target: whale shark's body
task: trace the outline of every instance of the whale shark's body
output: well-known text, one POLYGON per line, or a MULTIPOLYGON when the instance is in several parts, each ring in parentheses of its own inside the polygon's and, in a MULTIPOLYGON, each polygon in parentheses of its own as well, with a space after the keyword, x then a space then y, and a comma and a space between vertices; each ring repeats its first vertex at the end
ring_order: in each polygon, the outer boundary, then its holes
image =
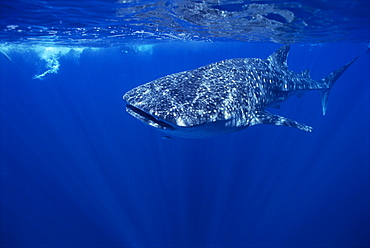
POLYGON ((269 113, 265 109, 272 106, 277 106, 283 101, 295 94, 299 95, 308 90, 319 90, 321 94, 323 115, 326 111, 328 95, 330 89, 334 83, 355 60, 347 64, 320 81, 316 81, 311 78, 308 70, 298 73, 288 70, 287 63, 287 57, 290 47, 287 45, 280 48, 266 59, 253 58, 231 59, 218 62, 192 70, 172 74, 158 79, 137 87, 127 92, 123 97, 126 102, 126 111, 143 122, 164 132, 168 135, 178 136, 188 138, 206 138, 238 131, 253 125, 262 124, 281 125, 298 128, 305 131, 311 132, 312 128, 296 121, 269 113))

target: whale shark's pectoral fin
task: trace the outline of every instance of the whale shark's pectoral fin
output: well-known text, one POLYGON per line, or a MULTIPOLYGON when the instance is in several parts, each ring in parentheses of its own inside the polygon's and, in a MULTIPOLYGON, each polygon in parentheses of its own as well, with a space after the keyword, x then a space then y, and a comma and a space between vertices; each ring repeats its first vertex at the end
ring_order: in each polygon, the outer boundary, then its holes
POLYGON ((284 117, 272 114, 266 111, 256 111, 254 123, 253 121, 252 125, 260 124, 275 125, 280 125, 284 126, 293 127, 303 130, 303 131, 312 132, 313 128, 304 124, 295 121, 284 117))

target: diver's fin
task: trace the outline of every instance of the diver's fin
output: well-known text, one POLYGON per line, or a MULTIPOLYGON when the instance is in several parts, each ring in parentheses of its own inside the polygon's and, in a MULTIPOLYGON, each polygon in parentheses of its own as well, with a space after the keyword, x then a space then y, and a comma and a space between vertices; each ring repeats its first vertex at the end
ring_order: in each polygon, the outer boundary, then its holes
POLYGON ((256 111, 255 119, 252 124, 253 125, 259 124, 276 125, 280 125, 284 126, 293 127, 303 130, 303 131, 312 132, 313 128, 304 124, 295 121, 284 117, 272 114, 266 111, 256 111))
POLYGON ((282 69, 286 69, 288 68, 287 61, 287 57, 290 49, 290 45, 286 45, 280 48, 268 57, 267 60, 271 63, 277 66, 282 69))
POLYGON ((338 79, 344 72, 358 57, 357 57, 347 64, 343 66, 337 70, 333 72, 328 76, 320 81, 324 82, 327 86, 329 88, 321 90, 320 91, 321 99, 323 115, 325 115, 327 107, 328 102, 328 98, 329 94, 331 88, 338 79))

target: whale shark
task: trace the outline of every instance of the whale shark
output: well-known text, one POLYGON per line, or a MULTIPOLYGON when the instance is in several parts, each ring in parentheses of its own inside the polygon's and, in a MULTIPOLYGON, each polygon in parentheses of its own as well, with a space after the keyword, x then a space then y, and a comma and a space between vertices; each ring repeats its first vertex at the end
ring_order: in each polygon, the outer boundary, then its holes
POLYGON ((284 45, 266 59, 254 58, 245 58, 229 59, 210 64, 193 70, 185 71, 165 76, 132 89, 123 95, 126 105, 126 111, 134 117, 146 124, 159 130, 170 136, 176 136, 186 138, 207 138, 239 131, 251 126, 262 124, 285 126, 297 128, 304 131, 312 132, 313 128, 302 123, 265 111, 270 107, 279 107, 279 104, 293 95, 301 96, 305 91, 316 90, 320 92, 323 116, 326 112, 329 92, 333 85, 343 73, 357 58, 333 72, 323 79, 317 81, 312 79, 308 70, 297 73, 288 69, 287 61, 290 45, 284 45))

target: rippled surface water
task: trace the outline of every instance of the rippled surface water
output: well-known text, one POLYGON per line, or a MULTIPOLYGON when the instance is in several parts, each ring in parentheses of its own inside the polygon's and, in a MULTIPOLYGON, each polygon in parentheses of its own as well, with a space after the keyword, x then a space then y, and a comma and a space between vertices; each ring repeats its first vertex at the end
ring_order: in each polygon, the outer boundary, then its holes
POLYGON ((306 42, 310 43, 325 42, 369 42, 369 1, 269 1, 216 0, 202 1, 189 0, 167 1, 84 1, 24 1, 20 0, 12 1, 6 0, 1 2, 0 40, 4 42, 24 42, 78 45, 109 46, 127 42, 190 41, 257 41, 283 43, 289 43, 306 42))

